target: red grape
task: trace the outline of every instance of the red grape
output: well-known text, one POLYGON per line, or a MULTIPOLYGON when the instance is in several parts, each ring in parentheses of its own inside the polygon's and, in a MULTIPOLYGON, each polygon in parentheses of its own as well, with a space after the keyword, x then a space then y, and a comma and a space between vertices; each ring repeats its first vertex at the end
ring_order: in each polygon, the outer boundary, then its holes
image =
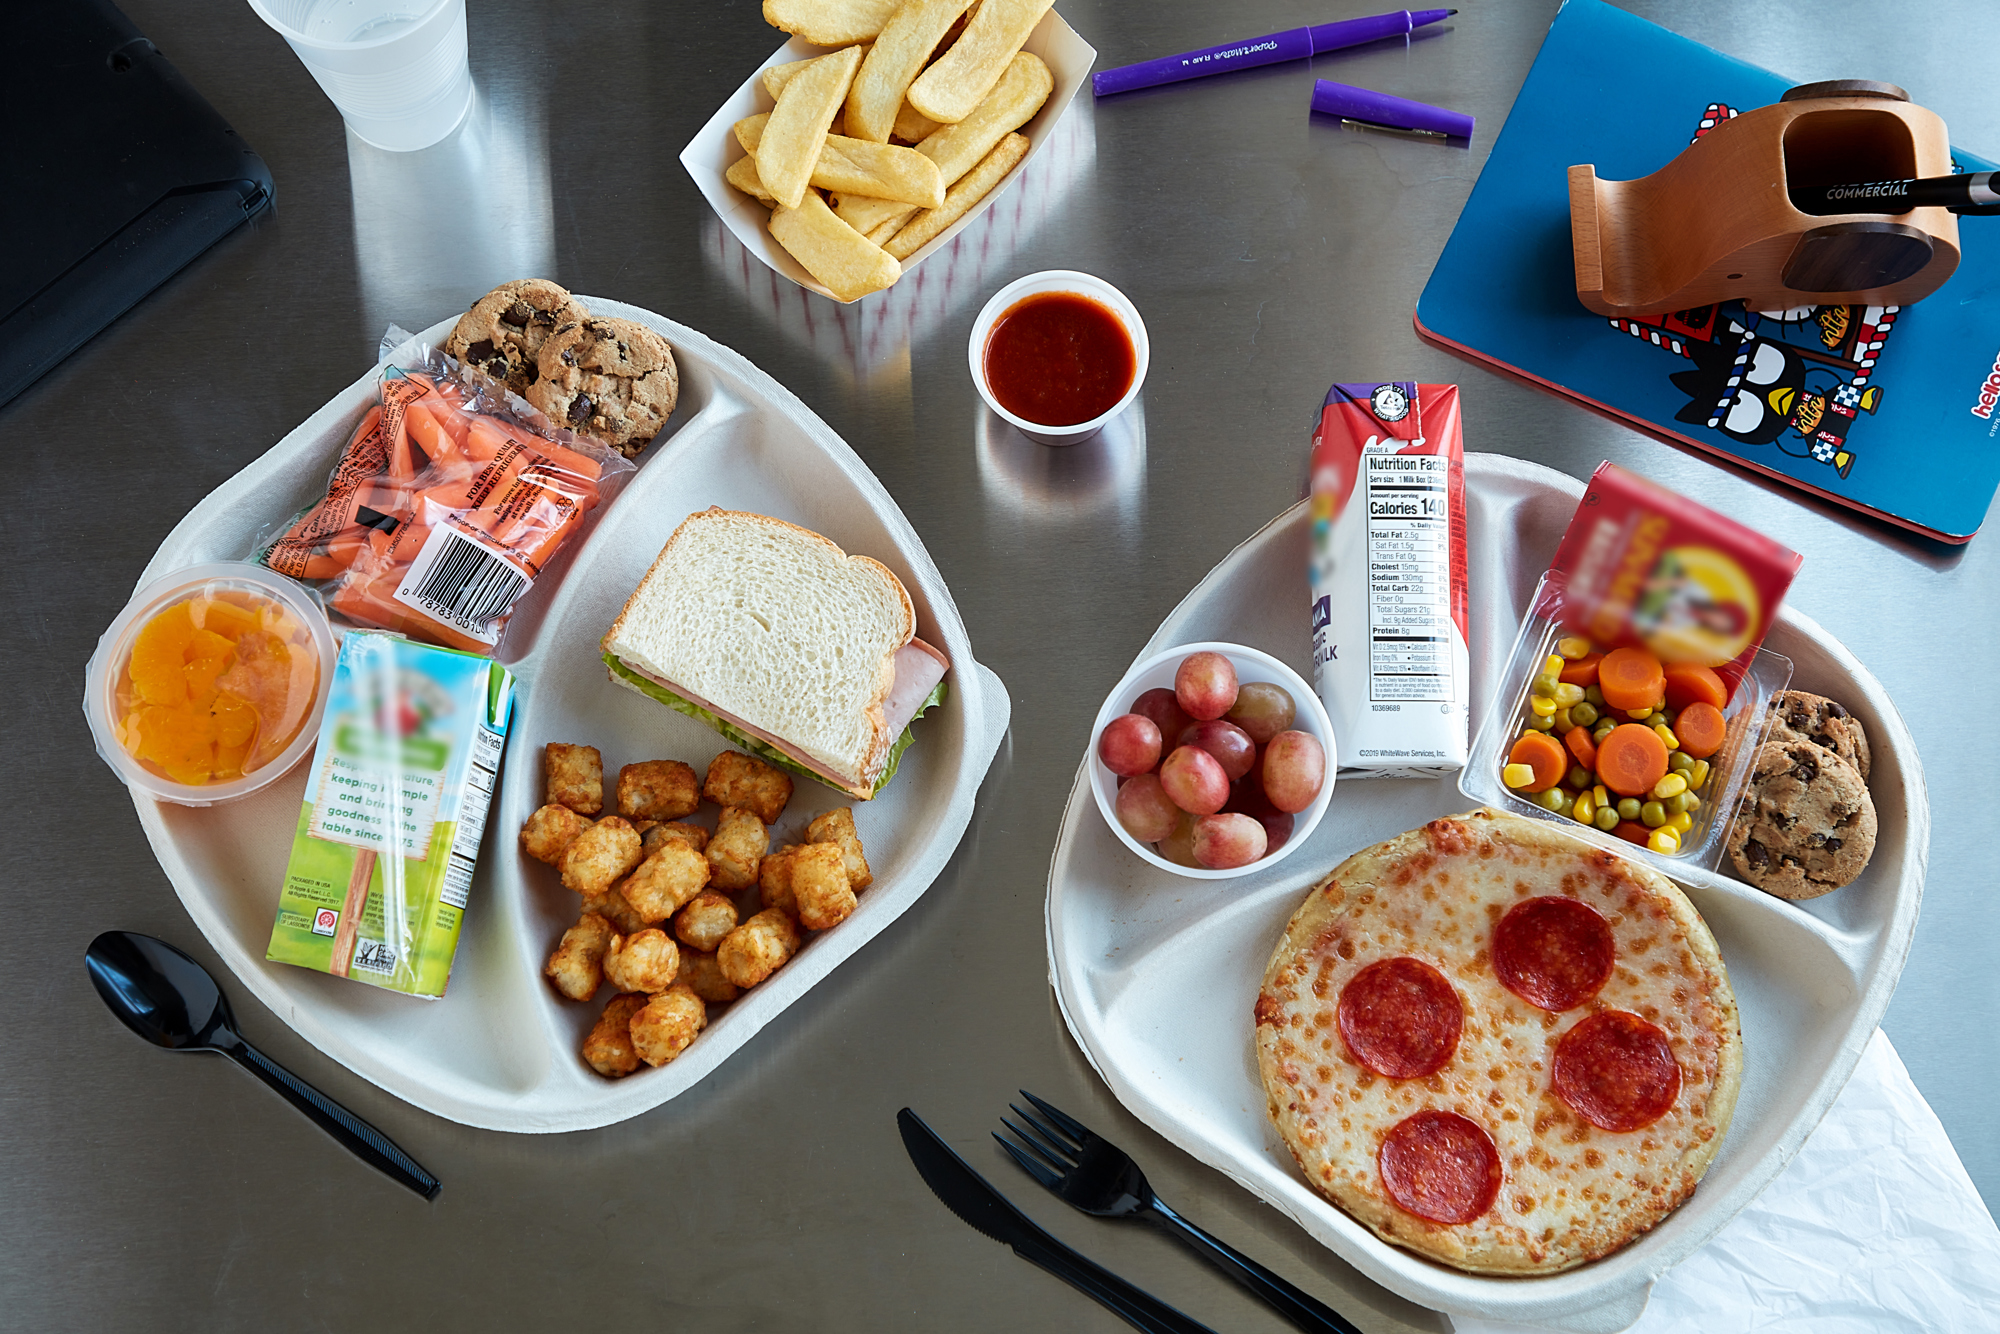
POLYGON ((1274 809, 1268 813, 1255 816, 1264 827, 1267 837, 1267 852, 1275 852, 1287 842, 1294 831, 1295 817, 1289 813, 1279 812, 1274 809))
POLYGON ((1266 744, 1278 733, 1292 727, 1297 715, 1297 706, 1291 695, 1281 686, 1267 682, 1254 682, 1240 685, 1236 701, 1226 713, 1226 718, 1246 732, 1257 745, 1266 744))
POLYGON ((1278 733, 1265 748, 1262 769, 1264 789, 1272 804, 1281 812, 1296 813, 1310 806, 1321 790, 1325 777, 1325 754, 1317 739, 1308 733, 1293 730, 1278 733))
POLYGON ((1162 751, 1162 736, 1153 720, 1138 714, 1125 714, 1111 720, 1101 732, 1098 745, 1098 757, 1113 773, 1127 777, 1148 772, 1157 767, 1162 751))
POLYGON ((1142 693, 1132 706, 1131 712, 1149 718, 1158 727, 1162 738, 1175 738, 1194 721, 1181 708, 1173 690, 1166 688, 1155 688, 1142 693))
POLYGON ((1195 721, 1220 719, 1235 702, 1238 692, 1236 673, 1228 658, 1217 652, 1203 651, 1190 655, 1180 663, 1175 676, 1175 694, 1181 707, 1195 721))
POLYGON ((1196 815, 1209 815, 1219 811, 1229 796, 1229 781, 1220 764, 1206 751, 1197 747, 1183 745, 1174 750, 1160 767, 1160 779, 1167 794, 1181 810, 1196 815))
POLYGON ((1134 839, 1142 843, 1152 843, 1168 837, 1185 815, 1168 797, 1157 774, 1147 773, 1128 780, 1119 789, 1114 807, 1119 822, 1134 839))
POLYGON ((1212 720, 1192 724, 1180 734, 1176 744, 1198 746, 1217 759, 1231 783, 1244 777, 1257 761, 1256 746, 1248 734, 1234 724, 1221 720, 1212 720))
POLYGON ((1194 817, 1182 813, 1172 833, 1157 843, 1156 851, 1165 860, 1183 866, 1194 867, 1199 865, 1193 856, 1194 817))
POLYGON ((1218 814, 1199 817, 1193 823, 1193 856, 1203 866, 1214 870, 1245 866, 1261 858, 1266 852, 1267 836, 1264 826, 1250 816, 1239 814, 1218 814))

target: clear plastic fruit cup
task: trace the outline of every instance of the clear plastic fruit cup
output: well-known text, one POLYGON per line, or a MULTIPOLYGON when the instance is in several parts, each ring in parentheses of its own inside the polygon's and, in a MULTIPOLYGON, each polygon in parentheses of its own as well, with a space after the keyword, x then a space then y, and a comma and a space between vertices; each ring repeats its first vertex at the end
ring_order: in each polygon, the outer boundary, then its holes
POLYGON ((271 785, 297 765, 313 749, 331 683, 337 647, 325 612, 297 583, 260 565, 233 561, 193 565, 141 588, 104 633, 87 666, 84 708, 99 755, 132 789, 158 800, 199 808, 240 799, 271 785), (138 756, 137 713, 143 703, 132 678, 133 652, 143 630, 156 619, 188 602, 202 608, 218 603, 241 610, 235 625, 256 622, 251 633, 266 637, 255 654, 239 638, 217 683, 236 699, 248 698, 259 719, 239 777, 207 783, 182 783, 138 756))

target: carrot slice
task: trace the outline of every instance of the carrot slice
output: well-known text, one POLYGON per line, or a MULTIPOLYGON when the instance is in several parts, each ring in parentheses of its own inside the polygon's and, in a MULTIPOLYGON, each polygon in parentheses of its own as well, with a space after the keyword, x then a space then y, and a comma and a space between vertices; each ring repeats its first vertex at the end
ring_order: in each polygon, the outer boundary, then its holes
POLYGON ((1678 711, 1695 701, 1701 701, 1720 709, 1727 705, 1729 690, 1718 674, 1708 667, 1694 663, 1671 663, 1664 667, 1665 696, 1668 706, 1678 711))
POLYGON ((1518 739, 1509 753, 1508 762, 1528 764, 1534 772, 1534 779, 1523 791, 1539 792, 1553 787, 1559 783, 1568 770, 1568 757, 1562 745, 1546 733, 1532 732, 1518 739))
POLYGON ((1591 653, 1582 658, 1566 663, 1559 675, 1559 682, 1586 687, 1598 684, 1601 661, 1605 655, 1601 653, 1591 653))
POLYGON ((1596 749, 1598 779, 1610 790, 1622 796, 1637 796, 1650 790, 1668 771, 1668 753, 1665 744, 1652 729, 1637 723, 1628 723, 1613 729, 1596 749))
POLYGON ((1697 700, 1686 705, 1675 718, 1673 730, 1684 752, 1693 759, 1706 759, 1722 747, 1727 735, 1727 722, 1720 709, 1706 700, 1697 700))
POLYGON ((1622 821, 1611 831, 1618 837, 1632 843, 1643 846, 1647 843, 1651 830, 1642 823, 1634 821, 1622 821))
POLYGON ((1642 648, 1625 647, 1608 652, 1598 665, 1598 684, 1608 705, 1613 709, 1628 711, 1659 707, 1664 701, 1665 678, 1661 663, 1657 656, 1642 648))
POLYGON ((1589 728, 1577 726, 1572 728, 1565 734, 1564 741, 1567 747, 1578 763, 1588 770, 1595 771, 1597 750, 1589 728))

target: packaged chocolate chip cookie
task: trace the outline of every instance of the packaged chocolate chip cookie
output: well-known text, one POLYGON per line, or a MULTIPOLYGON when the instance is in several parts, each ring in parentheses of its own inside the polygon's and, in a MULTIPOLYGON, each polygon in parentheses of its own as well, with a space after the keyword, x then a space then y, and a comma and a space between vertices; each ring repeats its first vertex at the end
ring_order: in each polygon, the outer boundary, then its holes
POLYGON ((579 540, 591 517, 635 470, 618 451, 556 427, 494 380, 412 340, 403 341, 382 372, 379 399, 359 420, 333 469, 323 498, 261 544, 255 558, 275 571, 319 586, 331 612, 356 627, 397 631, 417 640, 475 653, 493 654, 510 617, 564 547, 579 540))

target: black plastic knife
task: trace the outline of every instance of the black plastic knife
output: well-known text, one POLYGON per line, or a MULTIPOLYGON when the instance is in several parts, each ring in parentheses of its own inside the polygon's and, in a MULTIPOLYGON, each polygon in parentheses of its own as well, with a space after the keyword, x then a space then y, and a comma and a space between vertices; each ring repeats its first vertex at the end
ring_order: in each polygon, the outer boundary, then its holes
POLYGON ((1082 1256, 1032 1222, 958 1156, 920 1117, 907 1107, 898 1112, 898 1126, 909 1156, 930 1189, 953 1213, 980 1232, 1010 1246, 1016 1254, 1093 1297, 1136 1328, 1154 1334, 1216 1334, 1210 1328, 1082 1256))

